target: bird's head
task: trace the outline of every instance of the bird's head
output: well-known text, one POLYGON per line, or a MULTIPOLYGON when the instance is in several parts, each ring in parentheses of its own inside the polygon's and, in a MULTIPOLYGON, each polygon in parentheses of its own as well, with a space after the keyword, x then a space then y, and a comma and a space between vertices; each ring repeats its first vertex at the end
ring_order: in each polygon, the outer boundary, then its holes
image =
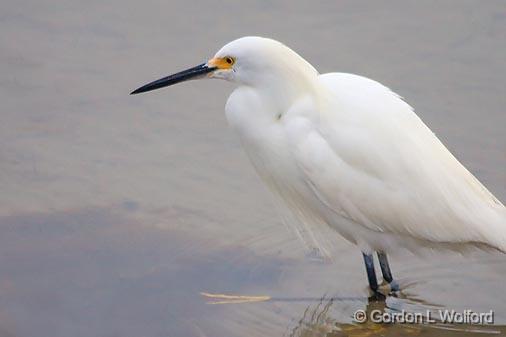
POLYGON ((223 79, 240 84, 255 86, 275 82, 280 79, 288 81, 302 75, 313 76, 317 74, 316 70, 300 56, 280 42, 266 38, 250 36, 234 40, 223 47, 210 59, 206 62, 196 66, 165 77, 147 84, 135 90, 131 94, 141 93, 168 86, 192 79, 214 78, 223 79))

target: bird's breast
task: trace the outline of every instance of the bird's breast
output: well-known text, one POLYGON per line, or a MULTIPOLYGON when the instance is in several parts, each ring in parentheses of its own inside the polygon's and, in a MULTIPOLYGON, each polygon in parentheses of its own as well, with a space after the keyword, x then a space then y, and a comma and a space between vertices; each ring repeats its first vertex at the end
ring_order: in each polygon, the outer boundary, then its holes
MULTIPOLYGON (((235 90, 227 102, 226 109, 227 120, 239 137, 242 145, 251 162, 262 179, 271 190, 285 201, 290 208, 297 208, 297 212, 313 213, 312 207, 318 203, 309 187, 306 183, 295 157, 293 140, 294 136, 290 131, 288 125, 293 124, 294 119, 278 111, 252 89, 245 88, 235 90)), ((310 130, 302 124, 297 131, 296 138, 303 139, 310 130)))
POLYGON ((290 146, 286 135, 283 117, 283 112, 271 104, 269 99, 253 88, 249 87, 239 87, 232 93, 227 102, 225 110, 227 119, 229 124, 239 137, 244 149, 250 158, 254 166, 259 170, 262 175, 267 173, 274 174, 278 173, 283 174, 282 170, 290 170, 295 164, 291 156, 290 146))

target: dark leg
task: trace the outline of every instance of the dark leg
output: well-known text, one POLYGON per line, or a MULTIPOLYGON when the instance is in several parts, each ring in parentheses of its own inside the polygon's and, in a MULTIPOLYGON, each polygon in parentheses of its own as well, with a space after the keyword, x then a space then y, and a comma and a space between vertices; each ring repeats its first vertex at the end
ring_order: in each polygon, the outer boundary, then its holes
POLYGON ((390 284, 391 288, 392 291, 396 291, 400 289, 398 285, 393 279, 386 253, 381 252, 377 252, 377 254, 381 269, 384 281, 389 284, 390 284))
POLYGON ((383 277, 383 279, 388 283, 392 283, 393 279, 386 254, 382 252, 377 252, 377 254, 381 269, 383 277))
POLYGON ((378 286, 375 272, 374 265, 373 255, 371 254, 367 254, 363 253, 363 256, 367 274, 368 279, 371 290, 375 292, 376 293, 378 289, 378 286))

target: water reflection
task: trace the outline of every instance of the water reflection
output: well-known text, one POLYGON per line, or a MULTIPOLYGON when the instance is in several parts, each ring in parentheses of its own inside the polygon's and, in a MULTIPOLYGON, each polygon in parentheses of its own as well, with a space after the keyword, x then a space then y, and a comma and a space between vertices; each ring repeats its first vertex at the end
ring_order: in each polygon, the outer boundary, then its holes
MULTIPOLYGON (((441 323, 421 324, 391 324, 387 323, 383 324, 373 322, 370 319, 362 323, 341 323, 332 318, 331 311, 333 305, 337 302, 341 301, 340 299, 323 297, 318 303, 308 306, 305 310, 297 325, 285 336, 294 337, 357 337, 380 336, 443 336, 447 337, 456 336, 468 336, 501 335, 506 334, 506 326, 491 326, 460 324, 445 324, 441 323)), ((365 313, 365 317, 378 316, 384 313, 389 313, 396 310, 389 306, 390 298, 387 300, 368 300, 363 310, 365 313)), ((408 297, 403 300, 410 301, 408 297)))
MULTIPOLYGON (((222 110, 231 85, 210 81, 195 82, 133 99, 128 94, 134 86, 162 73, 185 67, 211 57, 219 46, 239 36, 257 34, 284 41, 311 61, 321 72, 338 71, 353 72, 377 79, 400 93, 455 154, 501 201, 506 201, 504 111, 506 17, 502 1, 475 2, 438 1, 437 9, 432 2, 393 0, 386 3, 349 0, 323 2, 295 1, 268 2, 223 0, 206 6, 188 1, 27 1, 3 2, 0 17, 1 60, 0 97, 2 104, 0 133, 0 336, 15 337, 168 337, 237 337, 361 333, 365 335, 400 334, 409 328, 421 335, 436 336, 451 333, 436 327, 381 326, 353 324, 352 312, 368 307, 361 254, 351 245, 336 238, 334 261, 323 261, 311 252, 309 259, 294 234, 285 230, 265 190, 226 125, 222 110), (252 303, 208 304, 200 293, 265 296, 252 303)), ((399 298, 387 298, 387 307, 397 310, 422 311, 434 304, 458 310, 495 311, 497 324, 506 323, 505 258, 497 255, 458 256, 439 254, 425 257, 392 256, 394 274, 405 287, 399 298)))
MULTIPOLYGON (((438 281, 446 284, 453 279, 448 270, 439 276, 435 266, 427 279, 422 263, 414 267, 422 273, 406 272, 417 281, 399 278, 403 290, 395 297, 389 297, 384 301, 368 301, 359 254, 342 252, 342 262, 324 264, 272 254, 262 255, 244 246, 220 243, 208 233, 189 233, 177 227, 163 226, 158 222, 148 226, 151 218, 139 215, 139 210, 130 203, 123 203, 110 208, 95 208, 49 213, 20 214, 0 218, 0 327, 5 330, 4 335, 38 336, 68 336, 79 330, 83 335, 124 336, 157 336, 167 334, 178 336, 233 336, 246 330, 249 336, 264 336, 267 331, 275 335, 302 336, 371 336, 377 334, 385 336, 422 335, 453 336, 463 332, 470 335, 484 332, 505 331, 501 325, 490 328, 459 325, 425 325, 353 323, 353 313, 357 310, 390 310, 416 312, 441 308, 467 308, 472 293, 457 300, 443 297, 444 292, 459 294, 457 289, 437 289, 438 281), (334 295, 316 296, 323 289, 334 295), (31 317, 30 324, 25 324, 23 317, 31 317)), ((500 278, 495 276, 488 292, 481 290, 473 304, 475 310, 494 309, 501 320, 504 304, 494 289, 500 289, 500 278)), ((470 289, 477 283, 469 276, 482 274, 496 262, 492 259, 483 264, 466 264, 465 283, 461 288, 470 289)), ((503 273, 504 264, 499 264, 497 269, 497 273, 503 273)), ((462 269, 456 263, 451 271, 462 269)), ((185 212, 178 212, 180 217, 185 218, 185 212)))

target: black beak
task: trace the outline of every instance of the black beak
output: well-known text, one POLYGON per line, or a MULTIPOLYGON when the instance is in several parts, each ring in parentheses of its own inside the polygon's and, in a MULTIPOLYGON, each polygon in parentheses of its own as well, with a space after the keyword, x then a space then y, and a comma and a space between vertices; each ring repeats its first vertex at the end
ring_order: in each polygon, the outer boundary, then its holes
POLYGON ((136 94, 145 92, 157 89, 179 83, 185 81, 202 77, 207 74, 217 69, 216 67, 209 67, 204 63, 199 65, 166 77, 157 80, 147 84, 137 89, 129 94, 136 94))

